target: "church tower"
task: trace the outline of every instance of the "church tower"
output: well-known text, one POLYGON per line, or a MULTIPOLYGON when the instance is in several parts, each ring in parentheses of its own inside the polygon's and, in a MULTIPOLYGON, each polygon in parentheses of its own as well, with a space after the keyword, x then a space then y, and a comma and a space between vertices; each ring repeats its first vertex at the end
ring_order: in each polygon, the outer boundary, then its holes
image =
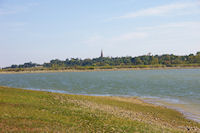
POLYGON ((99 57, 103 58, 103 50, 101 50, 101 56, 99 57))

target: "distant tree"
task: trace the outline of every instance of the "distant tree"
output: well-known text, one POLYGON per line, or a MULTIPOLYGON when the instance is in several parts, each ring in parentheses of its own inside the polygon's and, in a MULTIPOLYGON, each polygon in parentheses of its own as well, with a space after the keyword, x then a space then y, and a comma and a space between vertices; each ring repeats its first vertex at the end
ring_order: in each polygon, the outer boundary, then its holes
POLYGON ((158 58, 156 57, 154 57, 152 56, 150 64, 152 65, 159 64, 158 58))
POLYGON ((18 68, 18 65, 11 65, 11 68, 18 68))
POLYGON ((143 64, 142 60, 138 57, 134 58, 133 62, 135 65, 139 65, 143 64))
POLYGON ((57 59, 52 60, 48 63, 45 63, 41 65, 35 63, 29 62, 23 64, 17 65, 11 65, 10 67, 2 68, 5 69, 10 69, 8 68, 16 69, 31 68, 38 66, 42 66, 46 68, 58 69, 65 68, 87 68, 94 69, 94 66, 104 68, 101 66, 105 66, 105 68, 114 68, 111 66, 117 66, 121 67, 133 65, 158 65, 156 64, 170 66, 181 64, 200 64, 200 52, 197 52, 196 55, 192 54, 190 54, 187 56, 178 56, 171 54, 172 55, 167 54, 161 55, 156 55, 154 56, 150 54, 141 56, 133 57, 128 56, 126 57, 102 57, 90 59, 88 58, 83 60, 78 58, 73 58, 64 60, 64 61, 57 59))

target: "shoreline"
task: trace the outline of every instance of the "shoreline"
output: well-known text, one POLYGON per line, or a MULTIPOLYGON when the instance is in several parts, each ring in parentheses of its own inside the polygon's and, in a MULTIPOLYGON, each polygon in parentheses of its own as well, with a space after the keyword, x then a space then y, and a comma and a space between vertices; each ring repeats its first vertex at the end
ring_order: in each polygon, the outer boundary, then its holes
POLYGON ((144 101, 144 102, 160 106, 163 106, 167 108, 175 110, 183 114, 185 117, 186 118, 197 122, 200 123, 200 111, 192 109, 188 107, 186 107, 187 105, 179 103, 172 103, 171 101, 171 103, 159 98, 140 98, 140 97, 138 98, 144 101))
MULTIPOLYGON (((157 106, 162 106, 179 112, 183 114, 185 117, 186 118, 194 121, 200 123, 200 116, 195 110, 191 110, 184 106, 184 104, 178 103, 167 102, 166 100, 159 98, 151 98, 145 97, 145 98, 141 96, 131 96, 109 95, 87 94, 77 94, 69 93, 66 91, 61 91, 50 89, 32 89, 24 88, 20 88, 18 89, 29 90, 43 92, 47 92, 54 93, 71 95, 84 96, 102 97, 108 97, 119 98, 123 98, 127 99, 132 98, 136 99, 143 103, 147 104, 151 104, 157 106), (197 113, 194 113, 195 112, 197 113)), ((1 86, 4 87, 8 87, 6 86, 1 86)))
POLYGON ((111 132, 189 132, 196 132, 200 131, 200 123, 188 119, 181 113, 176 110, 146 102, 136 97, 128 97, 106 96, 96 96, 78 95, 58 93, 53 93, 44 91, 28 90, 19 88, 15 88, 7 87, 0 86, 0 131, 4 132, 13 131, 18 132, 27 131, 35 131, 39 132, 50 131, 48 132, 55 131, 60 132, 62 131, 79 132, 83 131, 88 132, 102 131, 111 132))
POLYGON ((92 72, 107 71, 127 71, 142 70, 162 70, 177 69, 200 69, 200 67, 158 67, 152 68, 154 67, 150 68, 151 67, 147 68, 121 68, 105 69, 94 69, 88 70, 90 69, 86 70, 71 69, 63 70, 43 70, 27 71, 21 71, 15 72, 17 71, 0 71, 0 74, 16 74, 31 73, 50 73, 65 72, 92 72))

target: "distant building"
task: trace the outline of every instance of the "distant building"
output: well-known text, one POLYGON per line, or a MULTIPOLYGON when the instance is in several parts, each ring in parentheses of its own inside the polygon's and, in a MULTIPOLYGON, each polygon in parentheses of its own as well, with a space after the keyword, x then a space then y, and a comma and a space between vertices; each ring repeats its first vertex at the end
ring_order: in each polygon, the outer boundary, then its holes
POLYGON ((152 54, 150 51, 147 55, 147 56, 151 56, 152 54))
POLYGON ((101 50, 101 56, 99 57, 103 58, 103 50, 101 50))

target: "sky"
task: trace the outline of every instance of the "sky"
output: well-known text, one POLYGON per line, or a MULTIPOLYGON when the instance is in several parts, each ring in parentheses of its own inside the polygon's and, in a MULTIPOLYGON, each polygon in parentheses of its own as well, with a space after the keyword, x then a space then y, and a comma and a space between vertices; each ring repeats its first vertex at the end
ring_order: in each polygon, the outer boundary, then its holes
POLYGON ((106 56, 114 57, 119 56, 135 56, 144 55, 151 52, 153 55, 168 54, 184 55, 200 51, 200 0, 58 0, 0 0, 0 67, 10 66, 12 64, 22 64, 26 62, 43 63, 55 59, 65 60, 67 58, 92 58, 100 56, 101 48, 106 56))

